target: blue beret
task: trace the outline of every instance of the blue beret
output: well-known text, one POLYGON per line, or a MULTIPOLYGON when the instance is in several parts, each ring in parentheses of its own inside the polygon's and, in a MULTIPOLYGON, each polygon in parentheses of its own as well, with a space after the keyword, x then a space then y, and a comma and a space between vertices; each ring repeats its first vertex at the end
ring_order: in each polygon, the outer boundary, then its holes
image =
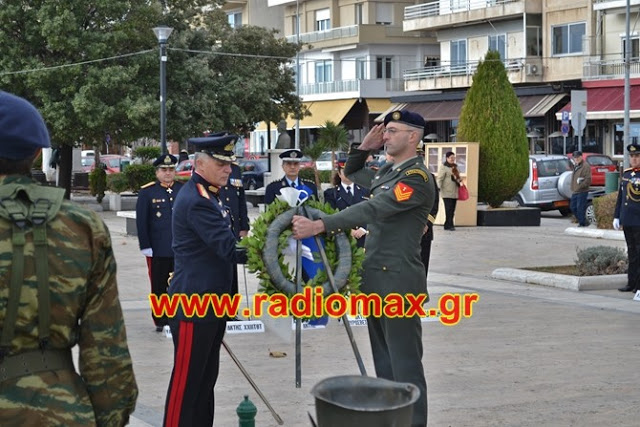
POLYGON ((174 156, 169 154, 165 154, 160 156, 154 161, 153 166, 157 168, 160 167, 173 168, 175 167, 177 162, 177 158, 174 156))
POLYGON ((236 135, 225 132, 217 132, 205 137, 193 138, 188 139, 188 143, 192 144, 195 148, 195 152, 203 152, 219 160, 227 162, 232 162, 236 160, 234 152, 236 142, 239 137, 236 135))
POLYGON ((40 148, 46 148, 50 147, 50 140, 48 131, 42 117, 35 107, 24 99, 0 90, 0 157, 7 159, 18 160, 29 158, 40 148))
POLYGON ((399 122, 414 127, 424 130, 425 124, 426 124, 424 118, 419 114, 408 111, 404 111, 396 110, 386 115, 384 121, 385 126, 390 122, 399 122))
POLYGON ((299 162, 302 160, 303 154, 300 150, 296 149, 292 149, 285 151, 280 154, 278 157, 284 161, 291 162, 299 162))

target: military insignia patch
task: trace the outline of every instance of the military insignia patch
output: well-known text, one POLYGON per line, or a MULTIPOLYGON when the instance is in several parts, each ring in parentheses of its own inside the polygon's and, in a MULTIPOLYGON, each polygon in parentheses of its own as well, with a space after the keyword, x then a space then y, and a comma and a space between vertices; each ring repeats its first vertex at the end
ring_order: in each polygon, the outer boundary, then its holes
POLYGON ((395 111, 394 113, 393 111, 392 118, 394 120, 398 120, 400 119, 402 115, 401 116, 401 112, 397 111, 395 111))
POLYGON ((406 201, 410 199, 412 195, 414 190, 409 186, 401 182, 400 182, 395 186, 393 191, 397 201, 402 202, 406 201))
POLYGON ((426 182, 428 182, 428 175, 423 170, 419 169, 411 169, 404 174, 407 176, 411 176, 409 175, 417 174, 421 176, 424 180, 426 182))
POLYGON ((210 197, 207 191, 203 185, 199 183, 198 182, 197 187, 198 191, 202 198, 210 199, 210 197))

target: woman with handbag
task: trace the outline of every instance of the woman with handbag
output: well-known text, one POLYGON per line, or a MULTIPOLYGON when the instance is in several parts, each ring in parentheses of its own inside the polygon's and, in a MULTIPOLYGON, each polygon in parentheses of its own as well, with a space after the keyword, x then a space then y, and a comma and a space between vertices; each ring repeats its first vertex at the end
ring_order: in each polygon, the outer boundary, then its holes
POLYGON ((444 166, 439 172, 437 182, 444 205, 446 219, 444 225, 444 230, 455 230, 454 221, 454 217, 457 201, 459 197, 459 188, 464 185, 455 161, 455 153, 448 151, 445 156, 444 166))

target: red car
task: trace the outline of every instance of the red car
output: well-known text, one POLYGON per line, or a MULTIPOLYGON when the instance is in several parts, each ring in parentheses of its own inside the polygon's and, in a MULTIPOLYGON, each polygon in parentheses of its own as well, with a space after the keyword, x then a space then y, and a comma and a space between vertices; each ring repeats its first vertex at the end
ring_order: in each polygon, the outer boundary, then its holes
MULTIPOLYGON (((129 157, 118 155, 100 155, 100 162, 105 165, 105 170, 107 174, 119 173, 121 170, 121 165, 123 160, 130 161, 129 157)), ((82 157, 81 161, 83 172, 91 172, 94 168, 95 158, 92 156, 88 157, 82 157)))
MULTIPOLYGON (((583 159, 589 164, 591 168, 592 179, 591 186, 605 186, 605 174, 608 172, 615 172, 619 169, 617 163, 608 156, 600 153, 591 153, 583 152, 583 159)), ((572 156, 572 152, 567 155, 570 159, 572 156)))
POLYGON ((193 159, 188 159, 190 160, 185 160, 179 163, 176 167, 176 176, 184 176, 189 177, 192 175, 192 171, 195 167, 195 160, 193 159))

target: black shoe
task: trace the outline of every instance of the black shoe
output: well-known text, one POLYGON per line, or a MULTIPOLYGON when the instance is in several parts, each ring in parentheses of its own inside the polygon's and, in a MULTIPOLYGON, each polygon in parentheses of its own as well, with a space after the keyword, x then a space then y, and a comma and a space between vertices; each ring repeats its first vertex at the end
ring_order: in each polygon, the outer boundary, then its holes
POLYGON ((623 292, 635 292, 635 290, 632 286, 628 285, 624 287, 618 289, 618 291, 623 292))
POLYGON ((162 332, 163 330, 163 325, 157 325, 155 329, 156 332, 162 332))

